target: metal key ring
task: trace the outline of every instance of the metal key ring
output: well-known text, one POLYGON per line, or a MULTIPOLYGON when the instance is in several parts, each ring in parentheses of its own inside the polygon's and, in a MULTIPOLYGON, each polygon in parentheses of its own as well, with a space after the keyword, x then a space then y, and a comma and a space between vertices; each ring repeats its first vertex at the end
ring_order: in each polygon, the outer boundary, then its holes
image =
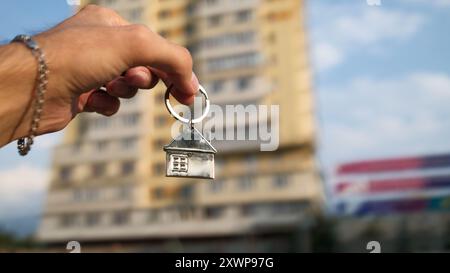
POLYGON ((205 104, 206 102, 205 110, 202 116, 193 120, 182 117, 175 111, 170 103, 170 92, 173 88, 175 86, 171 85, 167 90, 165 94, 165 104, 167 109, 173 117, 183 123, 188 124, 195 124, 199 123, 208 115, 210 108, 210 101, 207 93, 205 89, 200 85, 199 86, 199 90, 201 94, 205 97, 205 104))

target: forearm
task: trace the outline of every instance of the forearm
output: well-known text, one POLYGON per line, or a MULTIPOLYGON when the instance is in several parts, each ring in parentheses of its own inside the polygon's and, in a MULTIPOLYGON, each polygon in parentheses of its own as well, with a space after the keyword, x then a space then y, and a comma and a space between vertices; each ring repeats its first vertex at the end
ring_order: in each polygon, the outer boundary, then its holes
MULTIPOLYGON (((168 86, 173 85, 172 94, 182 104, 191 104, 198 89, 198 81, 192 71, 192 57, 186 49, 168 42, 143 25, 132 25, 111 10, 95 6, 88 6, 53 29, 32 37, 45 54, 45 60, 48 66, 48 79, 45 96, 40 114, 36 115, 35 132, 29 135, 35 136, 62 130, 80 112, 95 112, 109 117, 119 110, 120 104, 119 98, 131 98, 141 89, 152 89, 161 78, 168 86), (96 89, 106 84, 106 91, 96 89)), ((30 131, 35 110, 37 75, 38 62, 30 50, 21 42, 0 46, 0 147, 14 140, 28 136, 30 131)))
POLYGON ((30 125, 32 104, 34 96, 34 91, 35 87, 37 63, 30 50, 23 45, 18 43, 13 43, 4 46, 0 46, 0 133, 0 147, 5 145, 13 140, 17 139, 26 135, 30 125))

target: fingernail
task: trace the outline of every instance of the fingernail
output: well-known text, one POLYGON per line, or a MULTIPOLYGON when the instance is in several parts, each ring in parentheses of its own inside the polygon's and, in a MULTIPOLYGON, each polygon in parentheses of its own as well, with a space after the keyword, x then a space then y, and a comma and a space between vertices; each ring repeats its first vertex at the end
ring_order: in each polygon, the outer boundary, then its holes
POLYGON ((197 77, 193 71, 192 76, 191 82, 193 87, 196 93, 199 89, 199 81, 197 77))

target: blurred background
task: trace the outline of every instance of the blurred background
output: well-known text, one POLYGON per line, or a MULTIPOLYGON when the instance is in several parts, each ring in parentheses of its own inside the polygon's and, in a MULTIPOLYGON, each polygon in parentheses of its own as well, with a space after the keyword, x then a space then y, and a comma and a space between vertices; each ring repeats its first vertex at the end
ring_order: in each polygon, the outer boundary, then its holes
MULTIPOLYGON (((81 243, 83 251, 136 252, 368 252, 367 245, 370 241, 380 242, 382 252, 445 252, 450 250, 450 67, 450 39, 446 31, 450 24, 450 1, 434 0, 355 0, 351 1, 257 0, 95 0, 89 1, 50 0, 34 1, 2 1, 0 12, 0 42, 5 43, 20 33, 37 33, 53 26, 89 3, 111 8, 133 23, 144 23, 168 39, 189 48, 195 60, 195 71, 211 96, 212 103, 220 105, 279 105, 280 148, 273 152, 263 152, 252 142, 216 141, 216 179, 212 181, 189 179, 169 179, 165 177, 165 155, 161 148, 171 141, 170 129, 173 122, 163 104, 164 86, 159 85, 151 92, 143 91, 136 98, 123 102, 121 111, 110 119, 91 114, 81 115, 63 132, 38 138, 31 154, 24 159, 18 155, 14 143, 0 150, 0 251, 39 251, 66 252, 67 243, 74 240, 81 243)), ((240 120, 235 128, 249 131, 250 121, 240 120)))

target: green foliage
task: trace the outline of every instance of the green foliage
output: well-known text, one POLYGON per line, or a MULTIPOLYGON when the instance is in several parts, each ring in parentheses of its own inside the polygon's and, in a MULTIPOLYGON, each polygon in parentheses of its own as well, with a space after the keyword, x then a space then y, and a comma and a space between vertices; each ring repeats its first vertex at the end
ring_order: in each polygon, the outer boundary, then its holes
POLYGON ((33 240, 31 237, 23 238, 18 238, 8 232, 0 230, 0 252, 5 252, 20 251, 20 249, 29 250, 39 247, 38 246, 33 240))

